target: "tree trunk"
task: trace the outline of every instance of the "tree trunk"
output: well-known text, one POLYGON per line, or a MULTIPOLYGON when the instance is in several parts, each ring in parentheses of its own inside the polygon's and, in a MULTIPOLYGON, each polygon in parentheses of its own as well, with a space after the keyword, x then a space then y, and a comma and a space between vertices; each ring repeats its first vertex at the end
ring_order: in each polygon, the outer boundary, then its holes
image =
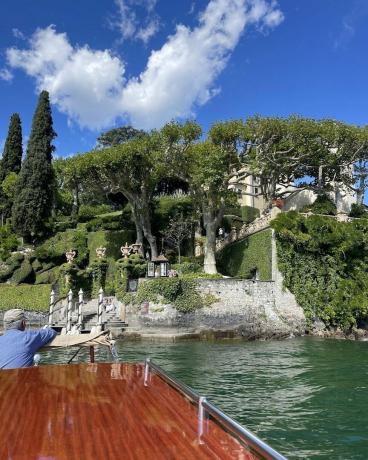
POLYGON ((72 210, 72 214, 73 216, 77 216, 79 212, 80 203, 79 198, 79 188, 77 184, 73 189, 73 199, 72 210))
POLYGON ((366 175, 364 174, 360 174, 359 181, 359 186, 357 192, 357 204, 363 207, 365 190, 366 182, 366 175))
POLYGON ((153 259, 157 257, 158 256, 157 245, 156 237, 152 234, 151 221, 149 210, 143 210, 141 211, 140 220, 143 231, 143 233, 148 242, 150 246, 151 254, 151 259, 153 259))
POLYGON ((206 235, 207 235, 205 244, 204 253, 204 272, 210 274, 216 274, 217 272, 215 253, 216 247, 216 227, 210 222, 207 226, 205 223, 206 235))
POLYGON ((217 272, 215 253, 216 251, 216 231, 218 226, 221 221, 223 214, 223 209, 216 213, 217 212, 211 209, 209 210, 203 210, 203 221, 206 232, 206 238, 204 250, 204 272, 210 274, 216 274, 217 272))
POLYGON ((133 206, 132 207, 132 215, 133 219, 136 229, 136 243, 141 245, 140 253, 143 255, 144 255, 144 247, 143 249, 144 238, 142 226, 137 216, 137 214, 133 206))

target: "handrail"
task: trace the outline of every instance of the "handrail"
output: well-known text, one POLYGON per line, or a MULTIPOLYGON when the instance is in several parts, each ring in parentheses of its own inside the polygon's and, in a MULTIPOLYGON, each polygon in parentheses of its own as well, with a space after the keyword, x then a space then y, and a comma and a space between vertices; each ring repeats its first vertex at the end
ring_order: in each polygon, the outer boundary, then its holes
POLYGON ((185 384, 181 382, 174 377, 170 375, 159 366, 147 358, 145 362, 144 382, 145 386, 148 386, 149 373, 150 369, 154 370, 160 378, 180 392, 191 399, 199 406, 199 436, 203 435, 203 410, 207 412, 213 419, 235 435, 239 439, 246 443, 253 451, 262 456, 263 460, 286 460, 286 458, 280 454, 250 431, 242 426, 214 405, 201 396, 185 384))
POLYGON ((200 399, 200 395, 190 388, 190 387, 176 379, 175 377, 171 376, 164 371, 161 367, 154 363, 148 358, 146 360, 146 366, 148 362, 149 368, 155 370, 158 375, 164 378, 164 380, 176 389, 181 392, 186 396, 193 400, 194 402, 198 404, 200 399))

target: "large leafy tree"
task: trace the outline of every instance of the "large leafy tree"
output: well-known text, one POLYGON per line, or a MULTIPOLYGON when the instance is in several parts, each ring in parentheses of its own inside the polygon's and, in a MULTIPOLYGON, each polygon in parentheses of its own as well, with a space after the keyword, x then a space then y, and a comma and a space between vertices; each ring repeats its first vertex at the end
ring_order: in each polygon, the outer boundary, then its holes
POLYGON ((13 225, 16 231, 27 240, 31 240, 43 233, 47 221, 51 214, 52 209, 54 186, 54 179, 52 165, 52 153, 54 149, 52 142, 56 135, 54 129, 48 91, 42 91, 40 95, 37 107, 33 118, 30 138, 28 143, 26 157, 22 165, 16 189, 15 198, 13 209, 13 225))
POLYGON ((215 254, 216 246, 216 232, 221 222, 227 205, 234 203, 236 197, 233 191, 229 190, 229 182, 234 170, 240 167, 244 147, 241 141, 241 135, 244 128, 242 122, 236 120, 223 123, 219 123, 212 126, 206 141, 192 145, 188 152, 187 161, 188 178, 194 199, 201 214, 206 235, 204 265, 204 272, 209 273, 217 273, 215 254))
POLYGON ((161 140, 158 133, 153 133, 107 149, 93 151, 75 158, 74 161, 78 162, 78 173, 82 178, 82 184, 88 185, 90 183, 99 184, 104 191, 114 193, 121 192, 127 199, 131 206, 133 218, 136 226, 137 242, 143 244, 144 236, 150 245, 151 257, 157 257, 157 245, 156 238, 152 231, 151 219, 152 215, 152 199, 157 183, 164 174, 165 164, 162 158, 161 140))
POLYGON ((18 113, 14 113, 11 117, 9 127, 8 134, 5 142, 3 154, 1 162, 0 175, 0 181, 3 181, 8 174, 12 172, 18 174, 21 168, 21 164, 23 152, 22 143, 22 132, 21 121, 18 113))
POLYGON ((131 126, 124 126, 122 127, 114 128, 108 131, 102 133, 97 139, 97 148, 107 148, 115 145, 122 144, 131 140, 144 137, 146 135, 145 131, 136 129, 131 126))
POLYGON ((267 207, 271 207, 273 199, 290 193, 290 184, 294 181, 301 178, 306 174, 302 166, 310 154, 309 142, 314 133, 315 127, 313 121, 300 119, 295 117, 288 119, 265 117, 266 118, 256 116, 247 119, 244 134, 244 140, 246 144, 245 159, 248 167, 245 171, 244 176, 252 174, 257 177, 259 184, 259 194, 265 197, 267 207))
POLYGON ((309 189, 321 194, 332 191, 336 185, 343 184, 354 189, 359 176, 362 188, 366 180, 364 159, 367 154, 367 135, 359 128, 330 119, 316 120, 292 116, 288 118, 251 117, 247 120, 244 132, 244 139, 247 145, 246 156, 248 168, 244 175, 254 174, 260 182, 260 192, 265 198, 269 207, 275 198, 285 196, 296 190, 309 189), (353 172, 354 168, 356 172, 355 179, 353 172))

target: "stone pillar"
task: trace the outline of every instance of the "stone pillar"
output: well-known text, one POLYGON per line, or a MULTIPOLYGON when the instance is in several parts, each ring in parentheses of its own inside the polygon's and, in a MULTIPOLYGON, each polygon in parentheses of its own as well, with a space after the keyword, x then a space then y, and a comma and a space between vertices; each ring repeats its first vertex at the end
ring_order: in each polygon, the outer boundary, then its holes
POLYGON ((73 294, 71 288, 68 293, 68 299, 67 312, 66 331, 67 333, 71 331, 71 325, 72 307, 72 302, 73 294))
POLYGON ((82 328, 82 314, 83 296, 83 291, 81 288, 78 294, 78 327, 81 328, 82 328))
POLYGON ((102 314, 103 298, 104 292, 102 288, 102 286, 99 290, 98 301, 98 320, 97 322, 99 327, 102 328, 102 314))
POLYGON ((51 327, 53 323, 53 314, 55 298, 55 294, 54 290, 51 290, 50 297, 49 312, 48 325, 51 327))

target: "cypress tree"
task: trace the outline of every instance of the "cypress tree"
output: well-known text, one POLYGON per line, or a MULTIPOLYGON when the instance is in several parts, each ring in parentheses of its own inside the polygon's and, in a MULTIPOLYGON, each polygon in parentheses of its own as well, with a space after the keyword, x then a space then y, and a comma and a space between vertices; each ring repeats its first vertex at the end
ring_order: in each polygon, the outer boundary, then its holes
POLYGON ((52 140, 57 136, 53 129, 53 124, 48 91, 42 91, 40 95, 37 107, 33 117, 31 133, 27 147, 26 157, 22 165, 17 184, 12 214, 13 220, 13 225, 17 233, 22 236, 27 240, 31 240, 36 236, 42 234, 52 210, 52 206, 54 182, 52 164, 52 153, 55 148, 52 144, 52 140))
POLYGON ((5 144, 2 158, 1 162, 0 177, 0 181, 3 181, 8 174, 12 172, 18 174, 21 168, 21 164, 23 151, 22 144, 22 134, 21 121, 18 113, 15 113, 11 116, 8 133, 5 144))

